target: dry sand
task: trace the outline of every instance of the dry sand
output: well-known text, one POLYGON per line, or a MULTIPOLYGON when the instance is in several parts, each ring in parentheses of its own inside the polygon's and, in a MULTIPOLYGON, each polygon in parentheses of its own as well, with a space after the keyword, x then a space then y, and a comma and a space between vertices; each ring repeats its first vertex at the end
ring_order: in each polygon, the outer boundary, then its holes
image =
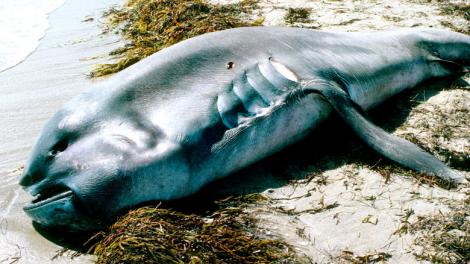
MULTIPOLYGON (((450 190, 420 184, 415 178, 391 173, 388 183, 377 170, 343 158, 349 152, 362 147, 361 143, 348 135, 351 131, 341 126, 346 141, 338 141, 331 150, 328 144, 316 145, 315 141, 335 142, 340 134, 321 133, 277 155, 214 185, 225 192, 251 192, 262 191, 273 199, 269 205, 252 208, 266 234, 284 239, 300 252, 309 256, 317 263, 337 263, 348 262, 347 258, 383 253, 390 254, 389 263, 418 263, 414 255, 422 250, 413 244, 414 235, 394 233, 407 222, 412 222, 419 216, 452 210, 450 205, 468 198, 470 188, 469 184, 450 190)), ((47 263, 59 247, 40 236, 31 226, 31 222, 20 209, 29 198, 17 185, 19 171, 35 138, 46 119, 50 117, 62 103, 87 87, 91 82, 86 76, 91 66, 106 58, 101 56, 116 46, 116 37, 99 35, 98 18, 104 7, 118 1, 70 0, 50 16, 51 27, 37 50, 21 64, 0 74, 0 135, 0 173, 1 177, 0 198, 0 262, 47 263), (86 16, 94 17, 94 21, 82 22, 86 16)), ((310 21, 296 25, 305 27, 349 31, 388 29, 402 27, 442 27, 443 21, 452 22, 455 28, 468 29, 468 22, 459 18, 441 15, 436 4, 397 0, 379 1, 348 1, 263 0, 261 5, 266 25, 286 25, 283 16, 289 7, 312 7, 310 21)), ((420 120, 435 120, 434 112, 425 109, 442 109, 441 119, 447 120, 456 109, 470 109, 470 92, 465 89, 428 92, 425 88, 415 97, 424 102, 412 111, 408 119, 400 120, 395 134, 413 136, 423 144, 440 145, 453 152, 458 152, 468 159, 470 151, 469 127, 467 123, 457 128, 450 138, 439 138, 431 142, 425 133, 437 133, 432 124, 427 128, 415 125, 420 120)), ((90 261, 90 257, 80 257, 73 260, 63 256, 54 262, 62 263, 90 261)), ((394 113, 383 113, 393 120, 394 113)))
MULTIPOLYGON (((397 231, 419 218, 439 213, 447 213, 470 197, 470 187, 468 183, 451 190, 420 184, 417 179, 392 173, 388 182, 378 171, 362 165, 361 158, 342 160, 323 145, 316 149, 315 143, 308 147, 303 146, 304 142, 273 159, 277 172, 273 173, 272 166, 268 160, 238 175, 245 179, 264 174, 266 178, 264 183, 270 182, 269 178, 279 181, 279 175, 290 182, 284 185, 268 188, 264 193, 273 199, 269 206, 253 208, 253 215, 260 219, 260 225, 270 234, 282 238, 316 263, 349 263, 353 261, 364 262, 364 256, 378 257, 388 255, 388 263, 419 263, 415 256, 423 253, 423 248, 413 244, 416 234, 397 231), (330 159, 321 158, 319 162, 314 158, 299 162, 291 159, 289 153, 301 152, 306 156, 310 150, 313 157, 319 157, 318 151, 326 151, 330 159)), ((470 23, 461 17, 442 15, 436 3, 420 3, 416 1, 391 0, 383 1, 374 0, 354 1, 301 1, 267 0, 262 2, 263 12, 267 12, 265 25, 287 25, 284 16, 288 8, 311 7, 310 22, 296 24, 303 27, 330 30, 353 31, 392 29, 403 27, 423 27, 446 28, 442 25, 469 32, 470 23)), ((415 138, 422 145, 434 150, 434 154, 444 158, 437 149, 442 148, 465 159, 467 165, 470 158, 470 85, 463 83, 461 89, 439 90, 429 84, 412 98, 401 98, 421 102, 400 123, 394 134, 415 138), (459 113, 461 119, 452 118, 459 113)), ((356 142, 352 146, 344 142, 335 143, 340 133, 329 136, 327 132, 324 139, 314 137, 306 140, 327 140, 338 149, 361 147, 362 143, 356 142)), ((395 114, 384 112, 392 121, 397 118, 395 114)), ((468 167, 462 173, 469 178, 468 167)), ((381 162, 379 157, 372 164, 381 162)), ((468 74, 464 79, 470 82, 468 74)), ((347 129, 343 133, 353 133, 347 129)), ((453 1, 460 4, 466 1, 453 1)))
MULTIPOLYGON (((235 194, 241 190, 248 192, 262 192, 273 199, 269 205, 252 207, 253 216, 261 220, 259 225, 265 234, 283 239, 296 248, 299 253, 307 255, 315 263, 365 263, 365 257, 380 259, 384 255, 387 263, 421 263, 427 261, 419 260, 414 256, 426 253, 423 248, 413 243, 420 233, 412 234, 403 229, 412 224, 420 217, 428 217, 441 213, 449 213, 465 201, 470 201, 470 187, 468 183, 451 190, 420 183, 416 178, 391 172, 389 181, 384 178, 380 164, 384 162, 378 156, 371 162, 369 156, 351 158, 351 155, 363 155, 363 144, 349 135, 353 132, 345 127, 340 127, 341 132, 332 133, 325 131, 308 138, 299 144, 243 171, 215 186, 222 189, 230 188, 235 194)), ((289 26, 284 17, 289 8, 311 8, 311 13, 307 21, 293 24, 300 27, 337 31, 364 31, 387 30, 406 27, 430 27, 469 31, 470 23, 461 17, 441 14, 437 1, 372 0, 316 1, 294 0, 262 0, 261 4, 266 26, 289 26)), ((425 84, 417 93, 396 99, 414 101, 408 105, 409 114, 402 116, 394 112, 404 110, 400 108, 373 109, 390 120, 389 130, 400 136, 413 139, 442 159, 446 160, 445 152, 465 159, 467 165, 470 158, 470 75, 463 78, 467 83, 458 81, 460 89, 447 89, 451 85, 425 84)), ((461 172, 469 178, 468 166, 461 172)), ((469 3, 464 1, 448 1, 454 3, 469 3)), ((334 124, 328 129, 338 129, 334 124)))

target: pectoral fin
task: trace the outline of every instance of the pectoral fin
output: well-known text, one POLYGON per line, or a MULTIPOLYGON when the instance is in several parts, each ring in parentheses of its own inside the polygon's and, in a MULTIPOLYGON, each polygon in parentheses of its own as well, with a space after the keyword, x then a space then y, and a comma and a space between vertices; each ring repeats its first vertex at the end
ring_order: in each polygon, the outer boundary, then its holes
POLYGON ((335 83, 325 83, 317 84, 313 83, 307 85, 303 88, 306 93, 319 93, 328 101, 343 119, 351 126, 355 133, 373 149, 388 158, 402 165, 417 171, 436 176, 444 180, 459 183, 463 181, 464 177, 455 171, 448 167, 442 162, 436 158, 409 141, 388 133, 379 127, 378 127, 362 116, 358 107, 351 99, 347 93, 341 89, 341 87, 335 83))

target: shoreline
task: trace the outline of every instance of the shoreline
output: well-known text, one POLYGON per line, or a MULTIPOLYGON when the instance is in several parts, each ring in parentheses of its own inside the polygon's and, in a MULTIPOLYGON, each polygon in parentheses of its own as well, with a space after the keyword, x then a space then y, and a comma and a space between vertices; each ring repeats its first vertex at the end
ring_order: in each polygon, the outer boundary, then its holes
MULTIPOLYGON (((9 59, 10 63, 6 63, 7 66, 4 68, 0 67, 0 74, 13 68, 20 64, 27 59, 30 55, 34 53, 40 44, 42 40, 45 36, 51 25, 49 23, 49 15, 62 6, 65 2, 65 0, 58 0, 62 1, 56 5, 54 5, 48 9, 46 13, 42 13, 43 15, 41 21, 45 21, 45 27, 41 28, 41 30, 35 32, 39 32, 37 37, 33 39, 34 34, 28 34, 28 38, 25 42, 29 45, 37 44, 33 48, 25 50, 27 51, 22 53, 25 54, 19 59, 15 58, 14 60, 9 59), (13 61, 13 64, 10 62, 13 61)), ((15 28, 21 33, 24 27, 19 28, 15 28)), ((25 43, 17 41, 14 44, 20 45, 25 43)), ((37 24, 32 25, 33 28, 37 28, 39 24, 35 23, 37 24)), ((34 18, 37 14, 33 14, 34 18)), ((24 34, 19 34, 22 35, 24 34)), ((25 39, 20 39, 23 40, 25 39)))
MULTIPOLYGON (((22 210, 22 205, 32 199, 20 187, 17 182, 21 172, 21 167, 28 155, 33 144, 43 125, 56 111, 64 103, 96 81, 87 77, 92 65, 106 62, 107 53, 119 45, 119 36, 112 34, 101 35, 100 20, 103 10, 115 4, 120 4, 122 0, 103 1, 92 1, 67 0, 47 15, 49 26, 36 48, 24 60, 0 73, 0 132, 3 136, 0 140, 0 180, 0 227, 1 231, 0 242, 0 260, 8 262, 23 263, 48 263, 61 248, 40 235, 33 227, 29 218, 22 210)), ((90 262, 91 256, 80 256, 72 260, 67 256, 56 258, 53 263, 79 263, 90 262)))

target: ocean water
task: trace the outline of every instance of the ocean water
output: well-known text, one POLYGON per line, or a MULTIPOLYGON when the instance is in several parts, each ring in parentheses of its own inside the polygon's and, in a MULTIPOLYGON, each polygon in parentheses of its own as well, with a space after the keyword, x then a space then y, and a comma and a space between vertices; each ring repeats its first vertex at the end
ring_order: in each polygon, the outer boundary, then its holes
POLYGON ((36 49, 49 26, 47 18, 48 14, 63 4, 65 0, 0 0, 0 72, 10 68, 16 65, 22 61, 32 52, 36 49))

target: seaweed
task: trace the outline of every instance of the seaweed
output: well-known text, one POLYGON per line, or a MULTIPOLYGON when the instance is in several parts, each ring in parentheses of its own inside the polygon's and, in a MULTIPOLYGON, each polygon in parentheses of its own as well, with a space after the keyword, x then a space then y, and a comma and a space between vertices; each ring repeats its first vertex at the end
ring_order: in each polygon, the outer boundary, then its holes
POLYGON ((109 54, 120 57, 113 63, 102 64, 95 66, 90 75, 92 77, 98 77, 108 75, 119 71, 162 49, 189 38, 206 33, 232 28, 247 26, 257 26, 262 24, 263 18, 257 17, 254 13, 258 0, 246 0, 233 4, 212 4, 205 0, 182 0, 178 1, 166 0, 131 0, 123 7, 119 8, 113 7, 104 13, 108 21, 108 26, 105 31, 115 30, 124 37, 127 42, 123 47, 114 50, 109 54))
POLYGON ((285 22, 288 24, 292 25, 298 23, 307 23, 311 22, 310 18, 311 10, 310 8, 288 8, 288 9, 284 17, 285 22))
POLYGON ((440 15, 445 16, 444 20, 439 21, 441 25, 450 29, 454 31, 466 34, 470 34, 470 27, 468 22, 470 22, 470 3, 464 1, 444 0, 412 0, 411 2, 422 4, 428 4, 432 5, 437 6, 440 15), (465 21, 460 26, 454 22, 460 18, 465 21))
POLYGON ((343 259, 351 263, 358 264, 366 264, 379 263, 383 263, 392 257, 392 255, 388 253, 384 252, 375 253, 366 255, 359 256, 348 250, 343 250, 342 252, 341 259, 343 259))
POLYGON ((146 206, 131 211, 116 222, 106 231, 99 232, 92 239, 94 245, 90 248, 90 252, 98 256, 97 263, 300 263, 301 259, 296 257, 291 247, 282 241, 265 238, 257 231, 255 226, 256 220, 248 215, 244 210, 253 202, 261 203, 267 199, 264 196, 257 194, 234 197, 229 197, 214 203, 220 208, 208 216, 184 213, 169 208, 165 209, 158 206, 146 206))
POLYGON ((466 34, 470 34, 470 28, 469 24, 470 20, 470 5, 467 0, 467 2, 459 2, 448 0, 415 0, 412 2, 430 4, 437 6, 440 14, 441 15, 448 17, 448 19, 441 20, 440 23, 441 25, 450 29, 454 31, 466 34), (465 22, 461 25, 457 25, 455 22, 456 18, 462 18, 465 22))
POLYGON ((453 207, 449 213, 441 213, 429 216, 419 216, 417 221, 410 226, 411 232, 419 234, 413 243, 423 248, 422 252, 414 254, 420 260, 426 260, 435 263, 450 263, 461 264, 468 263, 470 259, 470 197, 459 205, 453 207))
POLYGON ((450 3, 441 4, 440 6, 440 10, 441 14, 452 16, 460 16, 464 18, 465 20, 470 21, 470 4, 468 3, 463 3, 457 4, 459 3, 452 3, 448 2, 450 3))

